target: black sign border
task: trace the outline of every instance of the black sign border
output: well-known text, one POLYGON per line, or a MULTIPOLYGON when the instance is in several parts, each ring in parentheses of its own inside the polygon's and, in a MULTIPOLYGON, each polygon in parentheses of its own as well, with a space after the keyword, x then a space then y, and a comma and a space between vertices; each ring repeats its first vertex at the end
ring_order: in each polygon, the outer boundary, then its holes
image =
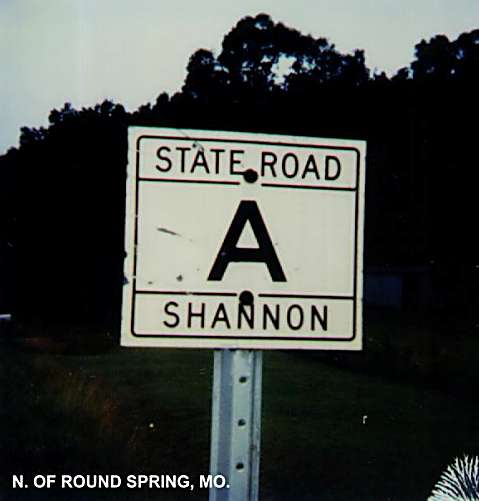
MULTIPOLYGON (((207 137, 142 134, 137 138, 135 146, 135 197, 133 278, 131 304, 131 317, 130 330, 133 337, 139 338, 162 339, 166 338, 173 341, 177 339, 197 339, 212 340, 216 339, 246 342, 251 341, 276 341, 280 343, 284 341, 317 341, 350 342, 356 339, 357 331, 357 312, 358 290, 357 270, 358 264, 359 216, 359 191, 361 171, 360 166, 361 154, 358 148, 343 146, 336 146, 301 143, 291 143, 279 141, 269 141, 249 139, 240 139, 207 137), (274 296, 292 298, 307 298, 353 300, 353 335, 347 338, 327 337, 304 337, 268 336, 244 337, 235 335, 203 334, 164 334, 160 333, 146 334, 136 333, 135 328, 136 294, 170 294, 174 291, 140 291, 136 287, 138 230, 139 182, 168 182, 227 185, 239 185, 241 181, 217 181, 147 178, 140 177, 140 144, 143 139, 161 139, 181 141, 206 142, 220 142, 240 144, 249 144, 273 146, 298 147, 344 151, 353 151, 356 155, 356 186, 352 188, 320 187, 267 183, 261 183, 266 188, 283 188, 349 191, 355 193, 355 219, 353 297, 294 294, 270 294, 262 293, 258 296, 274 296)), ((237 293, 186 292, 175 292, 181 294, 213 296, 226 296, 237 295, 237 293)))

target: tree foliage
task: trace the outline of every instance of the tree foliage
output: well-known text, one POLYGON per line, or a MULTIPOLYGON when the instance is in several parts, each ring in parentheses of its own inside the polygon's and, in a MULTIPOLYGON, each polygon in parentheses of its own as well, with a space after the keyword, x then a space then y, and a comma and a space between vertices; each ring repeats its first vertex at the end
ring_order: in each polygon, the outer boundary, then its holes
POLYGON ((221 52, 216 59, 210 51, 201 49, 194 53, 189 62, 187 76, 182 91, 184 95, 197 99, 228 95, 237 100, 263 97, 279 91, 290 92, 295 89, 299 91, 306 87, 315 87, 329 85, 359 86, 367 82, 370 73, 365 65, 364 53, 358 49, 353 55, 342 55, 326 39, 307 36, 280 23, 274 23, 268 15, 262 14, 255 17, 245 17, 224 37, 221 52))
POLYGON ((364 53, 341 54, 328 40, 303 34, 262 14, 242 19, 225 35, 219 55, 201 48, 190 57, 183 89, 171 97, 162 92, 153 104, 149 103, 128 114, 121 105, 108 101, 76 111, 68 102, 61 110, 51 110, 48 128, 21 128, 20 146, 0 158, 0 261, 15 259, 16 298, 13 306, 18 317, 100 323, 112 327, 119 319, 123 258, 124 198, 128 124, 199 128, 208 128, 363 138, 368 141, 365 250, 367 263, 384 264, 440 262, 451 291, 456 289, 451 266, 469 266, 477 256, 477 247, 470 235, 476 219, 475 187, 479 183, 474 150, 478 106, 475 86, 479 77, 479 29, 462 35, 452 42, 442 34, 417 44, 414 61, 390 79, 384 73, 372 75, 366 66, 364 53))
POLYGON ((16 313, 21 317, 32 318, 74 320, 78 322, 106 321, 113 318, 113 304, 118 303, 122 265, 122 221, 126 158, 126 114, 122 106, 107 101, 92 108, 75 110, 68 103, 60 110, 53 110, 49 117, 50 127, 40 130, 22 129, 16 167, 17 185, 15 217, 16 234, 15 241, 17 266, 16 273, 16 313))
POLYGON ((479 79, 479 30, 475 30, 469 33, 463 33, 456 40, 451 42, 445 35, 437 35, 428 41, 422 40, 416 47, 415 54, 416 58, 411 65, 411 71, 413 79, 417 81, 452 82, 459 82, 471 84, 475 84, 479 79))

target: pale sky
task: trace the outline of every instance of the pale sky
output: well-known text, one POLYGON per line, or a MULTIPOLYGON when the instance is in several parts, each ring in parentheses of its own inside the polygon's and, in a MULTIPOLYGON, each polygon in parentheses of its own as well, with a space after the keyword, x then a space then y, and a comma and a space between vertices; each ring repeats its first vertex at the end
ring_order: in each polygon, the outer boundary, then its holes
POLYGON ((18 143, 19 127, 46 125, 49 111, 68 101, 75 107, 90 106, 109 98, 132 110, 145 103, 154 101, 161 92, 173 93, 181 88, 190 55, 198 48, 207 48, 218 54, 223 36, 243 17, 263 12, 271 15, 274 21, 279 21, 306 34, 325 37, 344 53, 350 53, 356 48, 365 49, 367 67, 385 71, 390 75, 413 60, 415 43, 442 33, 454 40, 460 33, 479 27, 479 0, 244 0, 233 2, 216 0, 0 0, 0 154, 18 143))

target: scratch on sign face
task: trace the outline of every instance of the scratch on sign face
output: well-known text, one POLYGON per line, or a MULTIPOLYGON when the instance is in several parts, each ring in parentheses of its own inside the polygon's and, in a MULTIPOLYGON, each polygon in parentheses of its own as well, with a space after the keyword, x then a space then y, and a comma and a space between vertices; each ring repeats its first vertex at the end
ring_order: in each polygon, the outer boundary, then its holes
POLYGON ((181 237, 182 236, 178 233, 163 227, 158 227, 157 230, 163 233, 164 233, 175 236, 181 237))

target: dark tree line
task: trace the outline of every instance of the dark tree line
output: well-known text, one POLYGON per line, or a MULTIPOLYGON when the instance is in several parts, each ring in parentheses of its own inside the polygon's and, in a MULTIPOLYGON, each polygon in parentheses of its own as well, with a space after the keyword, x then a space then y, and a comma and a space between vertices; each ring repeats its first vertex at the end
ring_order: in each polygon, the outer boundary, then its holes
POLYGON ((472 277, 477 258, 476 229, 478 171, 475 147, 478 111, 477 91, 479 80, 479 29, 462 35, 452 42, 442 34, 416 45, 415 60, 392 77, 370 73, 362 51, 342 55, 328 40, 303 34, 263 15, 243 18, 224 38, 220 55, 200 48, 190 57, 183 89, 172 96, 162 93, 152 102, 129 114, 121 105, 107 101, 93 107, 74 110, 69 104, 50 113, 48 128, 22 128, 19 148, 13 148, 0 158, 0 263, 6 291, 16 290, 9 304, 19 319, 100 324, 113 329, 119 321, 123 260, 123 239, 127 126, 133 124, 282 133, 364 139, 368 140, 365 245, 366 265, 435 263, 443 306, 458 303, 461 308, 471 305, 477 295, 472 277))

